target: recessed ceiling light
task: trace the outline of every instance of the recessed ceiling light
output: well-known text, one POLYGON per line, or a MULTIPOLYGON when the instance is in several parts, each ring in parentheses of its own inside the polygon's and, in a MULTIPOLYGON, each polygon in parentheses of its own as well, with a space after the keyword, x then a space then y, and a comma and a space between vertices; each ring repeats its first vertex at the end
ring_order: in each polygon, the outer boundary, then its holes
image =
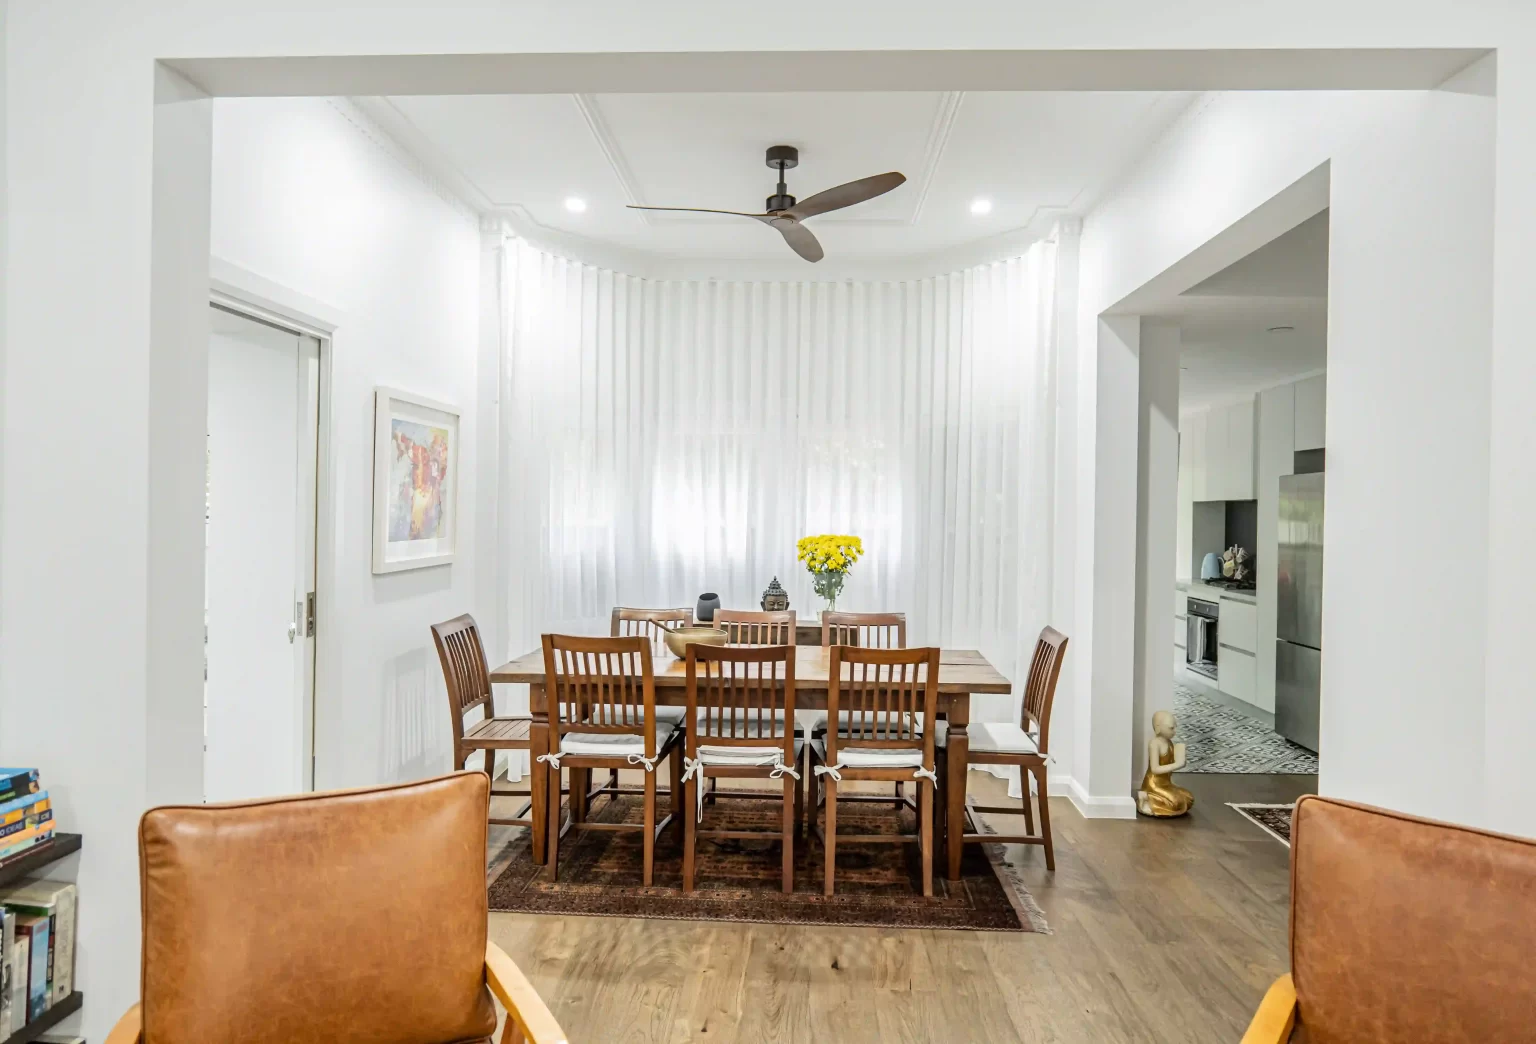
POLYGON ((586 201, 578 197, 567 197, 564 202, 565 209, 573 213, 581 213, 587 211, 587 205, 586 201))
POLYGON ((970 205, 970 212, 974 215, 979 216, 989 214, 992 209, 992 204, 989 199, 979 198, 972 201, 970 205))
POLYGON ((1289 325, 1278 325, 1276 326, 1268 327, 1266 332, 1275 333, 1280 333, 1293 332, 1296 327, 1289 325))

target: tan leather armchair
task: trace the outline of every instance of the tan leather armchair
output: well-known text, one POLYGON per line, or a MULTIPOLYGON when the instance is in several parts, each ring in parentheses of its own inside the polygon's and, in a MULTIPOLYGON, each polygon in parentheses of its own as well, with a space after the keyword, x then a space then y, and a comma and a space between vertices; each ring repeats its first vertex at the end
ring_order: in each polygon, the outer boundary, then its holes
POLYGON ((1243 1044, 1276 1044, 1292 1040, 1318 1044, 1453 1044, 1530 1040, 1536 1007, 1536 842, 1310 795, 1299 800, 1294 818, 1291 893, 1291 973, 1274 982, 1244 1037, 1243 1044))
POLYGON ((412 784, 232 804, 155 808, 142 818, 139 831, 142 921, 141 1002, 122 1017, 106 1044, 334 1044, 464 1044, 489 1040, 498 1023, 491 993, 508 1009, 502 1043, 564 1044, 565 1037, 555 1019, 510 958, 488 939, 485 868, 489 780, 482 772, 465 772, 412 784))

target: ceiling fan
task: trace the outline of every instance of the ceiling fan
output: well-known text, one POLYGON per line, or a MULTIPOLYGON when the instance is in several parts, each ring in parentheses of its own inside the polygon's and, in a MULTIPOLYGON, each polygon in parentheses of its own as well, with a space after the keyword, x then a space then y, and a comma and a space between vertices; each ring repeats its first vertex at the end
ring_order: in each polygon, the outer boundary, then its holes
POLYGON ((727 214, 751 218, 777 229, 791 248, 806 261, 817 262, 825 256, 822 246, 803 222, 807 218, 858 204, 893 190, 905 182, 905 176, 898 172, 879 174, 843 184, 815 194, 801 201, 788 194, 783 172, 798 165, 798 149, 792 146, 776 145, 766 149, 766 165, 778 171, 777 192, 766 200, 765 212, 760 214, 707 208, 665 207, 630 205, 629 209, 727 214))

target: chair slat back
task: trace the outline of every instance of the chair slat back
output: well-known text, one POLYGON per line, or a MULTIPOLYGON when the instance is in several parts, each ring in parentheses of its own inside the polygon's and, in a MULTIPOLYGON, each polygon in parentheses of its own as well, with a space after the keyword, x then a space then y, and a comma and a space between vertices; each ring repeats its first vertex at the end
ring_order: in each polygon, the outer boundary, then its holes
POLYGON ((454 619, 430 626, 443 671, 448 695, 453 736, 456 742, 463 738, 464 714, 483 706, 485 719, 493 716, 494 709, 488 664, 476 622, 471 615, 465 614, 454 619))
POLYGON ((564 715, 550 714, 550 726, 557 751, 560 733, 611 733, 644 735, 647 757, 655 757, 655 693, 650 640, 640 635, 605 638, 545 634, 543 640, 547 689, 552 705, 565 707, 564 715))
POLYGON ((837 746, 920 748, 924 750, 924 766, 933 766, 933 725, 937 708, 940 650, 936 648, 882 650, 833 645, 829 653, 828 717, 829 725, 826 736, 829 763, 836 763, 837 746))
POLYGON ((749 611, 720 609, 715 612, 714 623, 717 628, 726 631, 728 644, 754 646, 796 645, 796 614, 795 610, 779 611, 749 611))
POLYGON ((838 645, 853 646, 864 648, 897 649, 906 647, 906 619, 904 613, 862 613, 822 612, 822 644, 824 648, 838 645))
POLYGON ((687 720, 689 727, 687 746, 689 757, 696 757, 698 746, 783 746, 785 763, 793 763, 795 699, 795 651, 792 645, 741 647, 710 646, 698 644, 687 646, 686 667, 687 720), (775 739, 776 722, 784 735, 775 739))
POLYGON ((1021 708, 1021 727, 1026 733, 1031 732, 1031 722, 1038 728, 1037 748, 1042 755, 1047 753, 1049 726, 1054 697, 1068 641, 1068 637, 1048 625, 1042 631, 1037 643, 1030 667, 1021 708))
POLYGON ((663 609, 643 609, 623 607, 616 607, 612 610, 611 625, 611 637, 618 637, 638 635, 644 637, 650 642, 653 656, 660 654, 665 650, 663 631, 693 625, 693 610, 689 608, 663 609))

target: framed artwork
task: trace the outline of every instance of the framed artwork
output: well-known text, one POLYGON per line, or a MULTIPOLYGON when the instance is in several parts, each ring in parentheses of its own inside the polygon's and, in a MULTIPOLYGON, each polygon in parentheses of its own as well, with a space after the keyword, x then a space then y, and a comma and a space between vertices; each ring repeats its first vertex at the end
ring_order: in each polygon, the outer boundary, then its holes
POLYGON ((454 407, 387 387, 376 388, 374 460, 373 573, 380 574, 452 563, 456 555, 457 505, 460 412, 454 407))

